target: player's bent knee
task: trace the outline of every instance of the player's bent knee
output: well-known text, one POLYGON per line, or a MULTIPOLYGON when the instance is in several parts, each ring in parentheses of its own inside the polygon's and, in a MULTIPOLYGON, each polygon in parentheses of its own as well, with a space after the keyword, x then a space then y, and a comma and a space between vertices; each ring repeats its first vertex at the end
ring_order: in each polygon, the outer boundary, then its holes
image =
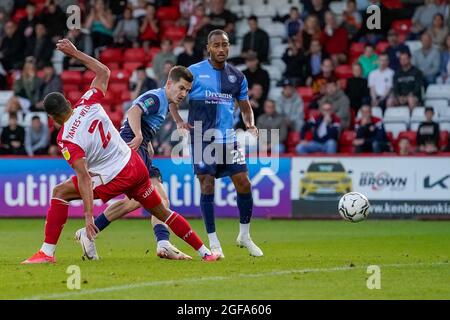
POLYGON ((67 183, 62 183, 57 185, 56 185, 53 190, 52 195, 53 198, 59 198, 57 199, 67 200, 67 199, 69 195, 69 189, 66 184, 67 183))

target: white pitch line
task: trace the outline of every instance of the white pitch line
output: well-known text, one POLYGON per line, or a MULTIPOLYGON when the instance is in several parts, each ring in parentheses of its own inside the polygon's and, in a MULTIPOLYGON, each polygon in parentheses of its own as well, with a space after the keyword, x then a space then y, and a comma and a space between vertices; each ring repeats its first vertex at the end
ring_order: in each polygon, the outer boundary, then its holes
MULTIPOLYGON (((200 278, 189 278, 177 280, 169 280, 145 282, 123 285, 100 288, 59 293, 38 295, 22 299, 25 300, 57 299, 78 296, 109 292, 124 291, 139 288, 171 285, 176 284, 184 284, 197 283, 203 281, 218 281, 229 280, 237 278, 253 278, 286 275, 300 273, 311 273, 330 272, 347 271, 357 269, 364 269, 368 266, 356 266, 352 267, 348 266, 343 267, 323 268, 294 269, 292 270, 283 270, 268 272, 249 274, 239 274, 228 276, 202 277, 200 278)), ((380 268, 396 268, 416 266, 433 266, 446 265, 449 263, 441 262, 436 262, 432 263, 422 263, 400 264, 394 264, 380 265, 380 268)))

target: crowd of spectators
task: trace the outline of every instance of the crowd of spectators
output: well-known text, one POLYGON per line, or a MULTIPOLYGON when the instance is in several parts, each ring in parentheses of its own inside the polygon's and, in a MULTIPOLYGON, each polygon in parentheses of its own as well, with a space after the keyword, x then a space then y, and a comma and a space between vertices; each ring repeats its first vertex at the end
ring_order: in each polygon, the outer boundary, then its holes
MULTIPOLYGON (((55 91, 69 93, 60 72, 64 70, 84 71, 78 61, 65 57, 58 71, 54 65, 54 51, 57 40, 67 36, 84 53, 101 58, 104 50, 142 48, 149 58, 146 63, 130 65, 132 74, 126 81, 126 93, 120 92, 125 98, 106 111, 117 111, 119 115, 115 122, 118 127, 134 99, 144 92, 165 85, 169 69, 176 64, 188 66, 206 58, 206 34, 219 27, 229 33, 231 45, 240 45, 240 52, 228 60, 243 71, 249 83, 249 95, 257 126, 261 129, 279 129, 279 142, 271 152, 294 152, 301 154, 317 152, 332 153, 340 152, 340 141, 344 132, 353 131, 350 152, 361 153, 396 152, 400 154, 435 153, 449 148, 448 142, 442 142, 435 109, 425 108, 425 120, 419 126, 414 140, 403 136, 395 139, 386 131, 381 114, 373 115, 374 108, 387 109, 407 105, 411 111, 424 104, 424 90, 431 84, 450 84, 450 8, 446 0, 404 1, 402 9, 391 8, 375 0, 348 0, 341 15, 332 12, 329 0, 315 0, 293 1, 287 16, 281 16, 274 13, 270 20, 284 23, 285 31, 280 45, 287 47, 279 60, 283 61, 282 78, 274 80, 270 71, 273 48, 267 25, 254 15, 243 17, 230 9, 225 0, 130 0, 126 1, 88 0, 19 0, 0 2, 0 90, 10 90, 14 92, 1 110, 9 115, 1 133, 0 154, 29 155, 57 154, 56 137, 57 129, 53 123, 38 114, 43 112, 42 101, 46 94, 55 91), (81 28, 67 31, 65 10, 73 3, 81 7, 81 28), (380 29, 369 29, 366 22, 370 17, 365 8, 371 4, 379 5, 381 13, 380 29), (405 33, 394 27, 395 20, 410 21, 410 28, 405 33), (239 21, 247 21, 249 31, 239 38, 237 27, 239 21), (412 51, 404 40, 420 40, 420 46, 412 51), (173 8, 168 16, 160 13, 160 8, 173 8), (168 29, 181 31, 181 35, 169 36, 168 29)), ((169 115, 154 143, 155 153, 168 155, 173 145, 170 134, 176 127, 169 115)), ((235 128, 244 128, 242 118, 236 108, 235 128)), ((127 64, 112 60, 109 66, 119 69, 127 64)), ((262 138, 270 145, 270 137, 262 138)), ((251 0, 232 2, 242 4, 251 0)))

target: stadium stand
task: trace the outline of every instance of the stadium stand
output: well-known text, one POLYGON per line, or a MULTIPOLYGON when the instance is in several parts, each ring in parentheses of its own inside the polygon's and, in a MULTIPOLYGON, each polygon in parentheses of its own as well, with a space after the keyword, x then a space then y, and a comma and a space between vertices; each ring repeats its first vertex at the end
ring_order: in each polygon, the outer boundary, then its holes
MULTIPOLYGON (((302 76, 296 90, 303 102, 305 119, 318 111, 314 109, 320 107, 317 103, 320 93, 311 85, 321 70, 317 63, 332 54, 322 50, 321 55, 313 54, 308 50, 312 39, 320 39, 324 32, 334 32, 334 27, 328 25, 322 14, 329 10, 337 17, 338 25, 348 29, 350 38, 349 46, 344 53, 347 61, 334 61, 334 74, 338 80, 341 88, 345 89, 348 78, 353 77, 352 66, 364 52, 365 44, 370 40, 378 55, 392 49, 385 33, 374 37, 366 37, 367 30, 349 24, 346 1, 323 1, 324 10, 318 13, 319 29, 311 25, 306 25, 307 18, 313 14, 310 2, 298 0, 228 0, 223 4, 233 17, 234 30, 231 34, 230 58, 239 58, 241 54, 243 38, 250 30, 247 19, 251 15, 258 16, 258 26, 267 32, 270 38, 269 61, 261 66, 268 71, 271 80, 268 97, 275 100, 280 97, 282 89, 280 85, 286 77, 287 70, 283 55, 294 56, 299 60, 297 65, 302 76), (295 53, 288 44, 287 31, 291 7, 297 7, 300 13, 298 34, 290 40, 297 46, 295 53)), ((179 0, 162 1, 165 5, 157 5, 156 22, 160 27, 156 36, 157 40, 149 43, 138 42, 137 46, 125 47, 112 44, 98 47, 92 53, 111 69, 111 76, 109 90, 103 102, 118 128, 122 124, 125 114, 125 105, 131 100, 131 85, 136 82, 135 70, 139 67, 144 66, 149 77, 154 78, 153 59, 160 50, 159 41, 163 39, 170 39, 173 43, 173 52, 177 55, 184 51, 180 44, 187 34, 196 38, 196 48, 202 56, 204 37, 213 26, 207 25, 195 30, 195 22, 194 11, 189 14, 193 18, 187 21, 180 12, 180 5, 185 2, 204 3, 207 16, 210 12, 208 1, 179 0)), ((413 110, 402 106, 387 108, 384 112, 382 107, 375 106, 371 108, 373 116, 383 119, 388 136, 393 143, 402 135, 412 136, 424 118, 423 107, 417 107, 413 110)), ((391 29, 396 31, 400 40, 413 52, 422 49, 422 43, 413 31, 412 17, 417 7, 416 1, 383 0, 383 5, 388 8, 392 18, 388 25, 383 27, 386 31, 391 29)), ((88 88, 94 76, 92 72, 77 68, 67 69, 63 55, 55 50, 51 60, 63 84, 62 91, 71 103, 75 103, 88 88)), ((442 145, 446 145, 450 128, 450 84, 431 83, 424 89, 424 99, 419 105, 434 107, 436 121, 440 124, 442 145)), ((7 113, 11 112, 10 99, 20 93, 14 91, 13 83, 20 75, 20 68, 15 69, 8 66, 8 61, 0 60, 6 70, 7 89, 0 91, 0 122, 3 127, 8 119, 7 113)), ((353 153, 352 141, 355 133, 351 130, 341 132, 339 143, 339 152, 353 153)), ((299 141, 299 132, 290 130, 286 144, 286 152, 294 152, 295 146, 299 141)), ((24 8, 20 6, 7 13, 11 20, 18 22, 27 14, 24 8)), ((92 34, 89 29, 82 29, 83 42, 77 43, 87 50, 92 46, 92 34)), ((83 17, 87 16, 92 8, 90 1, 80 0, 75 2, 80 5, 83 17)), ((47 4, 43 1, 32 1, 37 4, 36 17, 41 18, 40 14, 47 4)), ((24 118, 19 117, 24 125, 28 125, 32 113, 24 109, 19 111, 25 114, 24 118)), ((361 116, 357 109, 351 108, 352 124, 361 116)), ((44 78, 44 72, 40 69, 37 73, 39 78, 44 78)), ((443 13, 448 9, 448 5, 441 3, 443 13)), ((115 18, 115 25, 122 17, 118 13, 115 18)), ((238 69, 245 70, 245 65, 237 65, 238 69)), ((0 32, 0 40, 8 36, 0 32)), ((142 18, 132 18, 141 23, 142 18)), ((368 104, 372 97, 366 97, 368 104)), ((67 36, 73 36, 66 30, 67 36)), ((443 71, 447 66, 440 66, 443 71)), ((44 123, 52 123, 42 119, 44 123)), ((363 16, 361 11, 359 17, 363 16)))

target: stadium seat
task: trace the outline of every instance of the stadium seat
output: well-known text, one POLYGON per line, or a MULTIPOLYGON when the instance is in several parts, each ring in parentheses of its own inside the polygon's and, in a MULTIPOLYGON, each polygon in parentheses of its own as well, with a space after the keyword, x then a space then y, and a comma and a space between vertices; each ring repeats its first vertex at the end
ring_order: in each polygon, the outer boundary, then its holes
POLYGON ((298 8, 301 15, 304 11, 304 4, 299 1, 281 0, 277 0, 279 1, 274 1, 277 3, 270 3, 275 6, 276 6, 276 10, 279 17, 283 17, 289 14, 290 10, 291 7, 294 6, 298 8))
POLYGON ((241 47, 236 45, 230 45, 229 48, 229 53, 228 58, 235 58, 240 56, 241 52, 241 47))
POLYGON ((283 39, 286 35, 286 28, 284 24, 279 22, 275 22, 277 23, 273 23, 269 26, 265 26, 267 32, 270 38, 271 37, 283 37, 283 39))
POLYGON ((271 65, 277 68, 282 73, 284 73, 286 69, 286 65, 285 62, 281 59, 275 58, 271 60, 271 65))
MULTIPOLYGON (((253 10, 253 14, 259 18, 266 17, 272 17, 273 15, 273 6, 269 5, 261 4, 260 5, 254 6, 252 12, 253 10)), ((263 25, 265 24, 260 24, 263 25)), ((253 4, 253 1, 252 2, 253 4)))
POLYGON ((24 9, 17 9, 12 17, 12 20, 17 24, 19 23, 21 19, 26 17, 27 15, 26 10, 24 9))
POLYGON ((120 96, 122 101, 123 102, 132 100, 131 99, 131 94, 129 90, 125 90, 127 91, 123 91, 120 96))
POLYGON ((129 72, 125 70, 112 70, 111 73, 110 77, 110 81, 111 83, 116 82, 124 83, 128 84, 130 76, 131 76, 129 72))
POLYGON ((83 94, 84 93, 78 90, 70 90, 72 91, 68 91, 65 95, 67 99, 72 105, 73 107, 77 101, 82 97, 83 94))
POLYGON ((427 87, 426 94, 426 99, 445 99, 450 100, 450 85, 442 84, 431 84, 427 87))
POLYGON ((447 146, 449 139, 449 131, 441 130, 440 133, 440 139, 439 144, 440 148, 447 146))
POLYGON ((346 3, 345 1, 332 1, 329 5, 330 10, 336 15, 342 15, 346 9, 347 4, 346 3))
POLYGON ((301 97, 304 102, 309 102, 312 100, 314 93, 313 94, 313 89, 310 87, 297 87, 297 91, 298 93, 301 97))
POLYGON ((363 43, 355 42, 351 44, 349 53, 351 59, 349 60, 354 60, 359 58, 360 55, 363 54, 365 44, 363 43))
POLYGON ((385 111, 383 121, 386 123, 393 123, 398 122, 402 123, 407 124, 410 122, 410 111, 408 107, 404 106, 397 106, 399 107, 395 107, 387 108, 385 111))
POLYGON ((95 73, 94 72, 90 70, 87 70, 83 73, 82 78, 82 83, 84 84, 88 84, 90 85, 95 77, 95 73))
POLYGON ((352 68, 352 66, 350 65, 341 65, 337 67, 336 66, 335 73, 337 77, 343 79, 341 78, 347 79, 353 77, 352 68))
POLYGON ((148 52, 147 55, 148 59, 147 60, 150 64, 153 60, 153 58, 162 50, 158 47, 151 47, 148 52))
POLYGON ((383 0, 382 2, 384 6, 388 8, 389 9, 401 9, 403 8, 403 4, 402 4, 401 0, 383 0))
POLYGON ((391 28, 398 32, 396 33, 407 35, 410 33, 412 25, 412 21, 409 19, 404 19, 402 20, 396 20, 392 22, 391 28))
POLYGON ((275 47, 271 46, 271 50, 270 55, 272 59, 277 58, 282 58, 283 55, 286 50, 287 46, 287 44, 282 44, 280 45, 275 47))
POLYGON ((300 141, 300 136, 299 132, 294 131, 290 131, 288 134, 286 141, 286 151, 289 153, 293 153, 295 152, 295 148, 300 141))
POLYGON ((280 69, 275 66, 269 65, 262 65, 262 68, 266 70, 269 74, 271 79, 277 80, 281 80, 282 76, 282 73, 280 69))
POLYGON ((439 122, 440 130, 443 131, 450 132, 450 122, 439 122))
POLYGON ((2 106, 6 105, 6 104, 10 98, 14 95, 14 91, 10 90, 0 90, 0 106, 2 106))
POLYGON ((107 48, 100 52, 100 61, 106 64, 111 63, 121 63, 123 60, 122 49, 118 48, 107 48))
POLYGON ((282 45, 283 41, 283 39, 284 38, 276 36, 278 37, 271 37, 269 40, 271 49, 273 50, 273 48, 277 46, 282 45))
POLYGON ((440 130, 442 131, 446 131, 450 132, 450 107, 444 109, 443 113, 440 114, 439 119, 440 130))
POLYGON ((279 99, 282 93, 283 88, 282 87, 278 87, 274 86, 276 87, 271 87, 269 93, 269 98, 276 101, 279 99))
POLYGON ((391 132, 394 139, 398 139, 397 138, 400 132, 407 131, 407 124, 398 122, 399 123, 385 123, 385 129, 387 132, 391 132))
POLYGON ((409 130, 410 131, 403 131, 399 133, 397 140, 404 139, 404 138, 408 139, 412 147, 415 147, 417 143, 417 133, 413 131, 409 130))
POLYGON ((186 33, 186 28, 182 26, 174 26, 166 28, 163 33, 163 38, 166 38, 172 40, 173 43, 180 42, 185 37, 186 33))
POLYGON ((408 47, 411 53, 418 50, 422 48, 422 43, 418 40, 407 40, 409 41, 405 41, 405 43, 408 47))
POLYGON ((63 92, 66 94, 71 91, 78 91, 80 90, 80 86, 75 84, 72 84, 68 83, 70 84, 63 83, 63 92))
POLYGON ((127 71, 130 75, 131 74, 139 67, 143 65, 142 63, 138 62, 125 62, 123 65, 123 70, 127 71))
MULTIPOLYGON (((4 114, 0 114, 0 128, 6 127, 8 125, 9 117, 9 113, 2 113, 4 114)), ((18 124, 22 126, 23 126, 24 122, 24 116, 23 112, 19 111, 17 113, 18 124)))
POLYGON ((129 48, 124 51, 123 58, 124 63, 137 62, 144 64, 146 63, 146 56, 145 52, 143 48, 129 48))
POLYGON ((230 11, 234 13, 239 19, 246 18, 250 16, 252 11, 251 7, 248 5, 242 4, 235 4, 230 6, 230 11))
POLYGON ((424 105, 427 107, 429 107, 427 106, 433 107, 434 111, 439 115, 443 114, 447 111, 444 111, 449 107, 448 102, 446 99, 428 99, 430 100, 426 100, 424 105))
POLYGON ((165 20, 169 20, 176 21, 180 18, 180 13, 178 7, 174 6, 169 6, 171 7, 161 7, 157 10, 156 14, 156 18, 161 21, 165 20))
MULTIPOLYGON (((418 128, 421 122, 425 121, 425 108, 423 107, 417 107, 413 109, 413 110, 410 121, 410 130, 413 131, 417 131, 418 128)), ((434 121, 438 121, 438 116, 435 112, 435 114, 433 118, 434 121)))
POLYGON ((246 20, 243 19, 235 23, 236 35, 236 37, 241 38, 250 30, 248 24, 246 20))
POLYGON ((62 72, 60 77, 64 85, 65 84, 71 84, 79 86, 82 82, 82 75, 80 71, 70 70, 66 70, 62 72))
POLYGON ((46 113, 44 112, 28 112, 25 116, 24 120, 23 125, 27 127, 31 126, 32 119, 34 116, 38 116, 40 119, 43 126, 47 127, 48 125, 48 117, 46 113))
MULTIPOLYGON (((382 107, 375 106, 371 108, 372 112, 372 116, 375 117, 382 119, 383 119, 383 112, 381 108, 382 107)), ((356 119, 360 119, 361 117, 361 112, 359 109, 358 112, 356 116, 356 119)))
POLYGON ((103 105, 103 103, 107 105, 113 105, 117 100, 116 95, 110 90, 108 90, 105 95, 101 102, 103 105))
POLYGON ((356 137, 356 135, 355 131, 349 130, 344 130, 341 134, 339 140, 339 152, 342 153, 353 153, 354 149, 353 144, 353 142, 356 137))
POLYGON ((122 92, 128 92, 129 88, 128 83, 118 82, 116 83, 111 83, 109 86, 108 90, 109 90, 116 96, 115 101, 119 101, 122 102, 121 95, 122 97, 122 92))
POLYGON ((389 46, 389 43, 386 41, 380 41, 376 46, 376 48, 375 49, 378 54, 384 53, 389 46))

